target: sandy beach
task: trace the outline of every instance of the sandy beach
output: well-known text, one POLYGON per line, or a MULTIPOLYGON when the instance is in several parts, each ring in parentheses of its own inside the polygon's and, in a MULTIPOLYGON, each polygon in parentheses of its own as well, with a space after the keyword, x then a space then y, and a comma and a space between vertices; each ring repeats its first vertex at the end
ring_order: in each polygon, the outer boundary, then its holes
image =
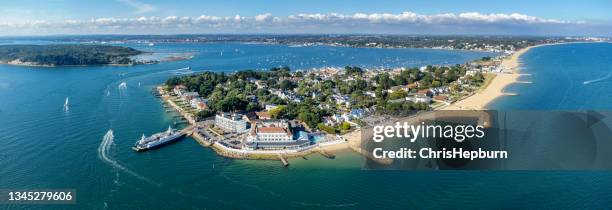
POLYGON ((510 56, 504 59, 501 64, 503 71, 497 74, 489 86, 483 90, 468 97, 458 101, 442 109, 443 110, 484 110, 488 104, 500 96, 509 95, 516 95, 513 93, 506 93, 502 90, 507 86, 517 81, 521 74, 519 74, 519 67, 520 65, 519 60, 520 56, 531 49, 543 45, 538 45, 520 49, 522 50, 517 51, 510 56))

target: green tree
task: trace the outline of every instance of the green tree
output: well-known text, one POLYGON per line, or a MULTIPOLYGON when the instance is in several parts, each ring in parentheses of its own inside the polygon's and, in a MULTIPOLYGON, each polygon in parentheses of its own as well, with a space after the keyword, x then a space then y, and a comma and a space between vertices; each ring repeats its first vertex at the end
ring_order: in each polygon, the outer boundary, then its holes
POLYGON ((349 130, 351 128, 351 124, 347 122, 342 122, 341 126, 340 126, 342 130, 349 130))

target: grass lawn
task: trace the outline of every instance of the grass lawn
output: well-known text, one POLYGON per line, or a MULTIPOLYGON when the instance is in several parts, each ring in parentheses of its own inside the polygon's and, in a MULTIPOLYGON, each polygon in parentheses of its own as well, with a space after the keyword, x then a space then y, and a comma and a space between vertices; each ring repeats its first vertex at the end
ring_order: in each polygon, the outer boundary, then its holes
POLYGON ((485 79, 483 83, 479 89, 478 88, 478 92, 480 92, 487 88, 491 83, 496 76, 497 75, 492 73, 488 73, 485 75, 485 79))

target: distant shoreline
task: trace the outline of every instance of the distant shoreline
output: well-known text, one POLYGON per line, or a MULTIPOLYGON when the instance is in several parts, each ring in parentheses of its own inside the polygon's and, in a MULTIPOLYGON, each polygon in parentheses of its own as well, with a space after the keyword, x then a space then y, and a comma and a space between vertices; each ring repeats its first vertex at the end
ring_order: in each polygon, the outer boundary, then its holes
POLYGON ((99 66, 129 66, 138 65, 136 64, 101 64, 81 65, 47 65, 39 64, 28 62, 12 62, 0 61, 0 65, 20 66, 25 67, 42 67, 46 68, 65 67, 80 67, 99 66))

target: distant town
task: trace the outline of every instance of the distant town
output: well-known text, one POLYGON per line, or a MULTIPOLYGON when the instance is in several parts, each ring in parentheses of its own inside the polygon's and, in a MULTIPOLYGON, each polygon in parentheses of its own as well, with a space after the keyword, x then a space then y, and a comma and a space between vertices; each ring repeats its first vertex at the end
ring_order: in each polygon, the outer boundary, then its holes
POLYGON ((227 42, 257 43, 270 44, 282 44, 294 47, 323 45, 353 47, 384 48, 421 48, 442 49, 461 50, 482 51, 508 53, 530 46, 551 43, 576 42, 583 41, 610 41, 610 37, 551 37, 529 36, 448 36, 420 35, 301 35, 291 34, 293 35, 267 35, 263 34, 257 35, 196 35, 115 35, 113 36, 105 35, 46 37, 49 41, 76 42, 98 44, 111 44, 134 43, 149 44, 151 45, 159 43, 204 43, 227 42))

